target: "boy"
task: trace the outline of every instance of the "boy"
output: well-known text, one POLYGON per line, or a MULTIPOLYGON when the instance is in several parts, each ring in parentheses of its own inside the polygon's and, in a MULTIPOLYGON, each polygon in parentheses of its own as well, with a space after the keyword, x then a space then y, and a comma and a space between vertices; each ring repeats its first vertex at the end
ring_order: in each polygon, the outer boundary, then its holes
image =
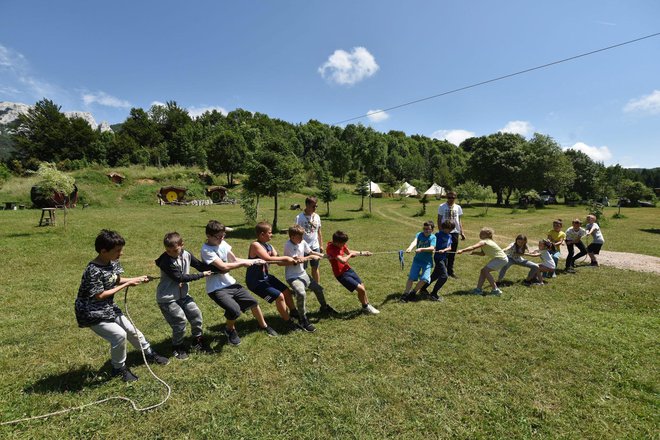
MULTIPOLYGON (((317 198, 313 196, 306 198, 304 211, 299 214, 295 220, 295 224, 302 226, 305 232, 303 238, 313 252, 322 254, 320 246, 322 242, 321 225, 321 220, 319 215, 315 212, 317 207, 317 198)), ((312 269, 312 277, 318 285, 320 282, 319 259, 311 259, 309 263, 312 269)), ((305 270, 308 263, 305 263, 305 270)))
POLYGON ((172 329, 172 336, 173 356, 179 360, 188 360, 187 348, 183 345, 186 326, 186 321, 190 322, 193 341, 192 348, 199 351, 210 353, 211 351, 202 338, 202 314, 194 300, 189 294, 189 282, 210 276, 212 273, 207 266, 183 249, 184 245, 181 236, 176 232, 168 232, 163 239, 165 250, 155 261, 161 272, 160 280, 156 290, 156 300, 163 316, 172 329), (200 273, 190 274, 190 267, 197 269, 200 273))
POLYGON ((104 229, 97 236, 95 242, 95 249, 98 254, 96 258, 89 263, 83 273, 75 304, 75 313, 79 327, 88 327, 101 337, 110 343, 110 349, 112 369, 112 376, 120 376, 124 382, 132 382, 139 379, 125 364, 126 358, 126 338, 135 348, 143 350, 148 362, 164 365, 169 364, 169 359, 160 355, 153 350, 140 331, 133 326, 114 302, 114 295, 126 287, 139 285, 150 280, 146 275, 132 278, 122 278, 123 269, 118 260, 122 255, 125 244, 123 237, 116 232, 104 229))
POLYGON ((452 245, 451 252, 447 256, 447 269, 449 277, 457 278, 454 271, 454 261, 459 242, 459 235, 461 240, 465 240, 465 231, 464 231, 461 218, 463 214, 463 211, 461 206, 455 203, 458 194, 454 191, 449 191, 447 194, 447 202, 440 205, 438 209, 437 223, 441 224, 446 220, 450 220, 454 222, 455 226, 451 233, 452 237, 452 245))
POLYGON ((596 222, 596 217, 593 215, 588 215, 586 219, 587 219, 586 233, 587 236, 592 236, 592 241, 587 247, 588 254, 591 262, 590 265, 597 267, 599 266, 596 255, 598 255, 604 243, 604 239, 603 235, 599 226, 596 222))
POLYGON ((330 260, 333 272, 337 280, 348 290, 352 292, 357 290, 358 299, 362 305, 362 311, 366 314, 378 314, 381 312, 369 303, 365 287, 358 275, 348 264, 348 259, 358 256, 370 256, 372 252, 366 251, 350 251, 347 247, 348 235, 342 231, 336 231, 332 237, 332 242, 328 242, 326 250, 326 254, 330 260))
POLYGON ((495 280, 490 272, 493 271, 500 271, 508 262, 508 257, 504 252, 492 239, 494 232, 491 228, 485 227, 479 232, 480 241, 473 245, 457 251, 458 254, 479 249, 481 250, 473 253, 487 256, 492 259, 481 269, 477 285, 477 287, 471 292, 476 295, 484 295, 482 288, 483 284, 487 279, 492 288, 490 294, 498 296, 502 293, 498 287, 495 280))
POLYGON ((285 268, 285 276, 286 280, 292 288, 295 295, 300 316, 300 324, 303 329, 308 332, 314 332, 316 329, 309 321, 306 315, 307 311, 306 304, 306 289, 307 287, 314 292, 321 306, 320 311, 321 314, 336 314, 336 312, 325 300, 323 287, 314 280, 309 277, 304 268, 303 262, 313 260, 317 261, 324 256, 322 253, 313 251, 303 239, 305 231, 303 227, 299 225, 293 225, 288 229, 289 239, 285 244, 284 251, 285 255, 293 258, 296 263, 285 268))
POLYGON ((418 290, 431 282, 430 277, 433 266, 433 253, 435 249, 436 241, 436 237, 433 233, 434 225, 433 221, 427 221, 423 223, 423 231, 419 232, 406 250, 406 252, 411 252, 414 247, 416 247, 416 253, 413 260, 404 292, 400 300, 402 302, 414 301, 418 290), (411 290, 413 282, 417 281, 415 288, 411 290))
POLYGON ((448 278, 448 273, 446 265, 447 257, 446 252, 450 251, 452 247, 452 237, 451 232, 455 227, 454 221, 446 220, 441 224, 441 229, 435 234, 436 240, 433 257, 435 266, 430 278, 430 283, 423 288, 425 288, 436 280, 437 281, 430 295, 430 301, 442 301, 443 297, 438 294, 439 290, 444 286, 448 278))
POLYGON ((584 244, 581 240, 586 234, 585 229, 581 227, 581 221, 577 218, 572 221, 572 226, 566 230, 566 243, 568 251, 565 270, 570 273, 575 273, 575 262, 587 254, 587 250, 584 244), (577 247, 580 252, 576 255, 574 255, 574 248, 577 247))
POLYGON ((257 236, 257 240, 251 243, 248 253, 248 259, 260 259, 266 262, 266 264, 258 265, 253 265, 247 268, 246 275, 246 283, 248 288, 258 296, 270 303, 274 302, 279 314, 292 330, 297 330, 298 328, 291 319, 287 306, 288 304, 292 315, 297 315, 290 291, 287 286, 268 271, 269 268, 268 263, 275 263, 281 265, 288 265, 296 263, 293 257, 287 256, 279 256, 276 250, 268 243, 272 238, 272 228, 270 224, 266 222, 261 222, 256 225, 255 230, 257 236))
POLYGON ((226 230, 223 224, 215 220, 210 220, 206 226, 205 230, 207 241, 202 245, 201 252, 202 261, 207 264, 219 269, 219 273, 213 274, 206 279, 206 288, 208 296, 225 310, 226 323, 224 331, 229 343, 234 346, 239 345, 241 341, 235 327, 235 322, 242 312, 250 309, 260 328, 270 336, 278 336, 274 329, 267 325, 262 312, 255 298, 231 276, 228 272, 239 267, 249 267, 256 264, 265 264, 265 261, 258 259, 244 259, 238 258, 233 254, 231 246, 224 240, 226 230))

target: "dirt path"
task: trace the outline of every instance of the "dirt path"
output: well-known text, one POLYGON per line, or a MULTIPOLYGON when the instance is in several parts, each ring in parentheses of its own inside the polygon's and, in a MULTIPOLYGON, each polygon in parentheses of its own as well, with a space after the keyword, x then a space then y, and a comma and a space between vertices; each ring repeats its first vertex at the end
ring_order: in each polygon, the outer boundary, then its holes
MULTIPOLYGON (((660 257, 632 253, 608 251, 602 250, 598 256, 598 260, 601 265, 615 267, 621 269, 631 270, 650 273, 660 274, 660 257)), ((389 207, 374 210, 378 214, 400 224, 410 226, 418 226, 419 220, 412 219, 399 213, 396 209, 389 207)), ((500 242, 504 242, 510 238, 496 235, 494 239, 500 242)), ((590 262, 587 256, 586 263, 590 262)))

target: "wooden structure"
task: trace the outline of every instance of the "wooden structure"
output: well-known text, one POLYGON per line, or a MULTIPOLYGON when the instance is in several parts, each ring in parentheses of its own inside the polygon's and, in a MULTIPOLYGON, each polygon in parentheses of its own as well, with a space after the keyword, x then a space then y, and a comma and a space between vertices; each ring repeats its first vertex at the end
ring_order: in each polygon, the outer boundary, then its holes
POLYGON ((121 184, 125 178, 126 177, 116 172, 112 172, 106 175, 113 183, 117 184, 121 184))
POLYGON ((68 196, 61 192, 56 191, 51 194, 45 194, 36 186, 31 187, 31 200, 34 206, 38 208, 54 208, 58 207, 75 208, 78 200, 78 189, 76 185, 74 185, 74 191, 68 196))
POLYGON ((171 186, 166 186, 160 188, 158 196, 164 203, 168 203, 183 202, 188 188, 183 187, 171 186))
POLYGON ((56 223, 56 208, 42 208, 41 216, 39 226, 54 226, 56 223))
POLYGON ((227 188, 220 186, 211 186, 206 188, 206 195, 211 198, 214 203, 219 203, 226 200, 228 192, 227 188))

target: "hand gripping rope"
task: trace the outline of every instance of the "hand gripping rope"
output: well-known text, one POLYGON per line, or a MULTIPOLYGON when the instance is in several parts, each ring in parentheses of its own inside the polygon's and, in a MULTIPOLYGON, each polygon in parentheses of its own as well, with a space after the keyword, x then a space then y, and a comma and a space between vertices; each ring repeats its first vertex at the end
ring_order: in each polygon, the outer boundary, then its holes
MULTIPOLYGON (((402 270, 404 269, 404 257, 405 251, 403 250, 399 250, 397 251, 386 251, 372 252, 371 255, 388 254, 397 253, 399 258, 400 265, 402 270)), ((446 252, 435 251, 432 253, 443 253, 447 254, 451 253, 456 254, 457 252, 448 251, 446 252)))
MULTIPOLYGON (((141 408, 135 401, 127 397, 121 396, 114 396, 78 406, 65 409, 37 416, 22 418, 0 423, 0 425, 7 425, 47 418, 53 416, 67 413, 76 410, 81 410, 87 407, 104 403, 113 400, 123 400, 129 402, 135 411, 142 412, 154 409, 163 405, 171 397, 171 387, 154 373, 146 359, 145 350, 141 347, 141 352, 144 363, 151 374, 156 380, 162 383, 167 390, 167 393, 163 400, 156 404, 141 408)), ((137 331, 137 329, 129 313, 127 297, 129 286, 125 288, 124 300, 125 314, 129 321, 137 331)), ((154 279, 158 277, 148 277, 154 279)))

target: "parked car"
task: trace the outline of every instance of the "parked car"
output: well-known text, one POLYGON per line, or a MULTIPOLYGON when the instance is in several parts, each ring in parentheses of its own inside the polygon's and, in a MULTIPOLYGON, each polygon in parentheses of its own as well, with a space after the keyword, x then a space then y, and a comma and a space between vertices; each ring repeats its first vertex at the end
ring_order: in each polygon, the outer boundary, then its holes
POLYGON ((648 201, 638 201, 638 205, 641 207, 654 207, 653 203, 648 201))
POLYGON ((557 204, 556 196, 549 191, 543 191, 540 193, 540 197, 544 204, 557 204))

